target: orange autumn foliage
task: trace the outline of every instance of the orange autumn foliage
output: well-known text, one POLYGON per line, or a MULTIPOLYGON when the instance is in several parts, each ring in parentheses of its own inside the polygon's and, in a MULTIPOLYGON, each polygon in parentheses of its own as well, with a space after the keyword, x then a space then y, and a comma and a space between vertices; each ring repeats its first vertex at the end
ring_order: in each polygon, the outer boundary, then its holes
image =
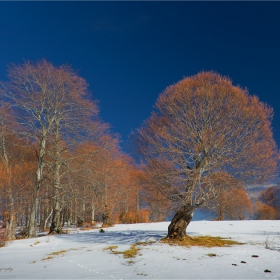
POLYGON ((136 212, 132 211, 131 211, 121 214, 120 215, 119 220, 120 222, 125 224, 134 223, 146 223, 150 222, 149 217, 149 211, 146 209, 141 209, 136 212))
POLYGON ((272 206, 267 205, 259 201, 258 201, 255 206, 255 215, 256 219, 261 220, 274 220, 278 219, 278 214, 276 209, 272 206))
POLYGON ((266 188, 261 192, 260 197, 261 201, 270 206, 274 207, 278 213, 279 219, 280 217, 280 187, 279 185, 277 186, 270 186, 267 188, 266 188))
POLYGON ((216 200, 213 201, 213 207, 212 211, 216 216, 215 220, 222 220, 226 219, 235 220, 243 220, 252 216, 253 210, 253 206, 251 202, 247 192, 243 189, 235 188, 231 188, 228 190, 222 191, 219 195, 216 200))

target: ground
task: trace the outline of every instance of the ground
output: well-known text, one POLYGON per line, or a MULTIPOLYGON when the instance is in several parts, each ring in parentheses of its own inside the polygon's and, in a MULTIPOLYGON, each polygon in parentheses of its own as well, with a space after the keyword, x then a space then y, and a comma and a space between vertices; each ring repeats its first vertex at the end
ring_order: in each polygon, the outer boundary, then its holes
POLYGON ((235 245, 231 247, 214 247, 210 248, 198 247, 189 248, 162 244, 158 241, 167 234, 168 222, 143 224, 115 225, 114 227, 105 229, 105 233, 100 233, 99 230, 83 231, 77 230, 70 234, 46 236, 31 239, 19 240, 8 243, 6 247, 0 248, 0 279, 175 279, 280 279, 280 221, 193 221, 188 228, 188 233, 192 236, 207 235, 223 237, 246 243, 242 245, 235 245), (137 246, 140 250, 135 258, 124 258, 124 254, 113 254, 113 252, 123 252, 138 242, 150 243, 147 245, 141 244, 137 246), (110 251, 109 246, 115 246, 110 251))

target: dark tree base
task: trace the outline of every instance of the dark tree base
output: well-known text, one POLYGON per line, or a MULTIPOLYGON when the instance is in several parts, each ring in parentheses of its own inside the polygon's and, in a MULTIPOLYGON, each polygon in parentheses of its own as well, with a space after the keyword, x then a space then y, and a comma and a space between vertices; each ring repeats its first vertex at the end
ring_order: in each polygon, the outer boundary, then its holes
POLYGON ((184 206, 179 210, 177 211, 170 224, 168 228, 168 233, 167 237, 170 238, 183 239, 186 235, 186 229, 193 217, 194 210, 196 210, 192 207, 188 206, 184 206))
POLYGON ((51 225, 50 229, 49 234, 61 234, 62 232, 62 228, 60 226, 56 226, 58 225, 54 222, 52 222, 51 225))

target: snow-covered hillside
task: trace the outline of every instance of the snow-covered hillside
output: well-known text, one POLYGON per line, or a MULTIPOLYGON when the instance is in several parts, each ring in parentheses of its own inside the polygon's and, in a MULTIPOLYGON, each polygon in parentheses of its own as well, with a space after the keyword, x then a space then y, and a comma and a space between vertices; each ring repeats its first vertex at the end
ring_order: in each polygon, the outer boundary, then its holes
POLYGON ((247 244, 221 248, 217 247, 210 248, 198 247, 187 248, 162 244, 158 242, 167 232, 168 222, 144 224, 115 225, 114 227, 106 229, 106 233, 101 233, 97 230, 87 231, 78 231, 70 234, 57 236, 47 236, 24 240, 9 242, 6 247, 0 248, 0 279, 175 279, 280 279, 280 221, 193 221, 188 228, 188 235, 208 235, 226 237, 247 244), (122 254, 115 255, 104 249, 110 246, 118 246, 117 250, 122 251, 128 249, 130 245, 140 241, 145 242, 155 242, 146 246, 140 245, 139 255, 132 259, 125 259, 122 254), (266 245, 272 249, 265 249, 266 245), (265 269, 271 271, 266 273, 265 269))

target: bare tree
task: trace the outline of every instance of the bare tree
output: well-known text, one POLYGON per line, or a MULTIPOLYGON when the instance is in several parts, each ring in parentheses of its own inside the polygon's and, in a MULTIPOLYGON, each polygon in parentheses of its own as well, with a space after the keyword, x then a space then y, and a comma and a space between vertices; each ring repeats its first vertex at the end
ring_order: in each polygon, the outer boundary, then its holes
MULTIPOLYGON (((54 204, 52 222, 50 232, 61 232, 61 212, 64 206, 63 199, 63 194, 67 191, 64 187, 68 184, 63 184, 63 180, 68 169, 66 167, 71 160, 77 159, 77 156, 72 158, 68 151, 72 148, 79 142, 87 140, 98 142, 103 134, 107 130, 108 126, 100 121, 98 117, 99 110, 96 101, 89 100, 86 95, 87 93, 87 85, 84 79, 77 76, 75 72, 66 66, 62 66, 56 70, 57 88, 53 93, 52 98, 56 110, 55 113, 53 125, 51 132, 50 146, 52 147, 48 155, 50 159, 53 182, 54 192, 54 204)), ((80 154, 78 157, 88 156, 91 152, 95 152, 95 148, 84 154, 80 154)))
POLYGON ((140 151, 153 174, 154 183, 161 192, 171 200, 177 211, 168 228, 168 238, 183 238, 186 234, 186 228, 192 219, 193 213, 198 207, 206 206, 208 201, 216 198, 220 190, 240 182, 262 182, 275 174, 278 157, 277 148, 272 136, 271 123, 273 110, 267 105, 259 101, 256 96, 250 96, 247 91, 233 85, 229 79, 213 72, 202 72, 194 76, 184 79, 176 84, 169 87, 160 95, 155 105, 156 109, 148 120, 144 122, 137 135, 138 145, 140 151), (221 177, 226 180, 216 180, 221 177))
POLYGON ((221 191, 216 199, 209 203, 208 209, 204 209, 204 212, 214 214, 216 218, 214 220, 225 220, 223 219, 237 220, 235 219, 243 220, 246 218, 251 218, 253 213, 253 206, 248 194, 245 189, 233 187, 227 190, 221 191))
POLYGON ((33 191, 33 197, 30 214, 28 221, 28 237, 32 237, 36 236, 37 213, 39 194, 43 183, 45 171, 46 163, 52 166, 54 195, 53 228, 57 232, 57 225, 60 221, 59 215, 61 208, 60 197, 62 172, 61 167, 63 163, 62 157, 62 153, 70 142, 74 139, 77 141, 80 136, 89 136, 93 130, 97 136, 96 129, 99 122, 96 120, 98 112, 97 102, 87 99, 87 84, 85 80, 81 78, 69 67, 64 65, 56 67, 47 61, 43 60, 36 63, 27 62, 21 65, 12 65, 8 71, 9 82, 2 84, 1 91, 12 101, 14 106, 18 111, 18 122, 21 126, 20 134, 27 137, 34 146, 37 158, 36 182, 33 191), (64 145, 60 145, 63 141, 64 145))
POLYGON ((32 149, 23 149, 22 144, 23 144, 17 133, 17 128, 14 115, 9 104, 1 101, 0 108, 0 173, 1 181, 0 179, 1 207, 2 217, 4 217, 6 236, 9 241, 15 239, 15 232, 16 226, 19 221, 20 209, 22 206, 21 200, 27 199, 28 195, 25 191, 27 186, 29 185, 32 179, 30 170, 34 168, 30 153, 32 149))

